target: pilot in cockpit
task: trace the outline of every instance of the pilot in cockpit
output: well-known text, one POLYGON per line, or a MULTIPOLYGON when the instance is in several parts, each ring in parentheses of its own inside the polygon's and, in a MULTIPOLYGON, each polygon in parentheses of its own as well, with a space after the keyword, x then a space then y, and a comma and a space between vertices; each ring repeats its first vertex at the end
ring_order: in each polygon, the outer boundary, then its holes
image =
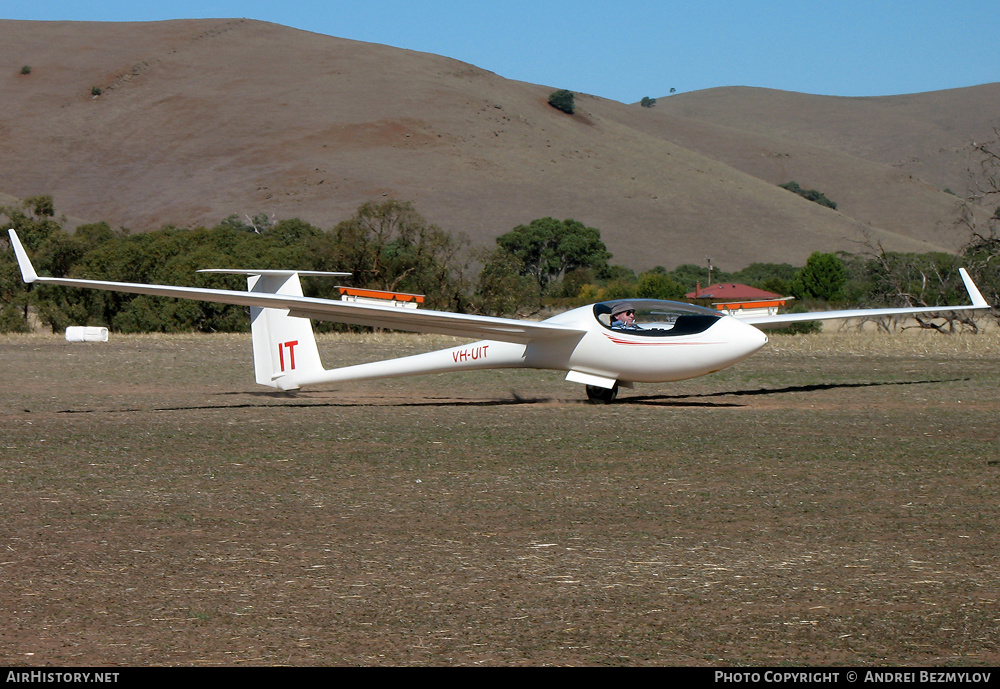
POLYGON ((642 328, 635 323, 635 310, 632 304, 625 302, 620 302, 613 307, 611 313, 611 328, 617 330, 642 330, 642 328))

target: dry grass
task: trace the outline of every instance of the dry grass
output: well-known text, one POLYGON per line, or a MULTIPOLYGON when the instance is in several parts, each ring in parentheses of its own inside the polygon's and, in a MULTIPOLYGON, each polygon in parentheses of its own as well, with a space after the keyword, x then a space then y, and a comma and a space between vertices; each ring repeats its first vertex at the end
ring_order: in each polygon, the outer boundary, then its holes
POLYGON ((907 330, 889 334, 844 329, 806 336, 771 336, 765 353, 779 356, 787 354, 825 356, 947 356, 956 355, 966 357, 1000 359, 1000 331, 992 329, 979 333, 960 333, 944 335, 925 330, 907 330))
MULTIPOLYGON (((9 665, 341 664, 346 665, 997 665, 1000 402, 995 339, 839 337, 775 338, 762 354, 720 374, 680 384, 637 388, 606 408, 583 404, 580 389, 553 372, 502 371, 375 381, 285 397, 252 386, 248 336, 115 337, 106 345, 71 345, 50 336, 0 338, 6 388, 0 407, 2 539, 0 660, 9 665)), ((388 335, 321 337, 328 362, 350 363, 450 343, 437 338, 388 335)))

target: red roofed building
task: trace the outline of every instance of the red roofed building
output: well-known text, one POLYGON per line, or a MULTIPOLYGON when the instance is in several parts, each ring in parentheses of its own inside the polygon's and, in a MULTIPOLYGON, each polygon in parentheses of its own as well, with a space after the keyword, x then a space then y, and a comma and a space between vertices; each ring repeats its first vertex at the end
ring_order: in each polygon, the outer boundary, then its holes
POLYGON ((703 299, 712 300, 712 304, 717 310, 722 311, 730 315, 772 315, 777 313, 779 307, 785 306, 786 302, 793 298, 784 296, 738 283, 721 283, 702 288, 699 283, 695 291, 684 295, 690 299, 703 299))

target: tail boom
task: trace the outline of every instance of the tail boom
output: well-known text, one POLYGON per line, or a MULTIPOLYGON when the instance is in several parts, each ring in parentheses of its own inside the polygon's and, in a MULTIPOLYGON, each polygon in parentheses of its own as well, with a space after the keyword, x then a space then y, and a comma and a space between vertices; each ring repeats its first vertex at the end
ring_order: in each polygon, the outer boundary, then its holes
POLYGON ((274 379, 273 386, 286 391, 309 385, 366 380, 381 378, 487 369, 524 367, 526 345, 486 340, 443 350, 326 370, 305 369, 299 368, 283 376, 274 379))

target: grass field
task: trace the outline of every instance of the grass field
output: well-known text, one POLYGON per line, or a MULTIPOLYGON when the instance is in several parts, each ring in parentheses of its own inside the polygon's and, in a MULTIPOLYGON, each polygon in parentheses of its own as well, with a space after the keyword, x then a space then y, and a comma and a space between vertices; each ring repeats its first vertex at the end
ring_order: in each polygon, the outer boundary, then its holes
MULTIPOLYGON (((114 337, 104 345, 69 344, 53 336, 1 337, 0 514, 0 665, 47 665, 1000 665, 1000 495, 1000 336, 865 335, 846 333, 776 338, 757 356, 720 374, 682 383, 625 390, 613 406, 585 405, 583 390, 554 372, 492 371, 357 383, 286 396, 253 385, 249 336, 114 337)), ((320 344, 327 366, 398 356, 452 343, 448 338, 376 335, 325 337, 320 344)))

